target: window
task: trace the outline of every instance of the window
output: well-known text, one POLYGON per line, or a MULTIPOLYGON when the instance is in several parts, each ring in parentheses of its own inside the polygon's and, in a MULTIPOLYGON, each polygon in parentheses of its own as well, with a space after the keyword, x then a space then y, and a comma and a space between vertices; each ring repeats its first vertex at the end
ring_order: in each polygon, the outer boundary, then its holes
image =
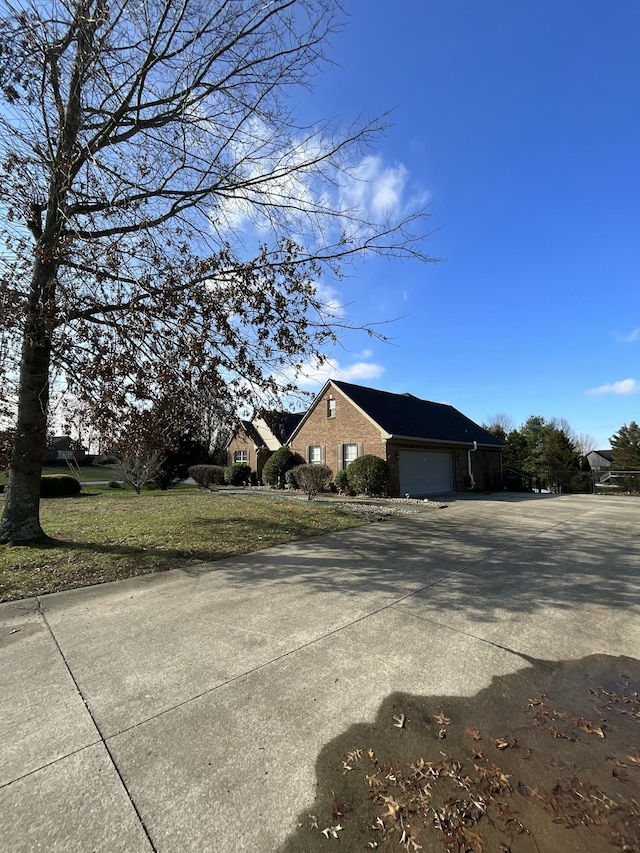
POLYGON ((342 459, 343 469, 346 469, 351 462, 355 460, 358 456, 358 444, 344 444, 342 447, 342 459))
POLYGON ((308 449, 308 458, 309 464, 323 464, 324 460, 323 448, 320 446, 310 446, 308 449))
POLYGON ((234 464, 236 463, 249 464, 249 452, 246 450, 236 450, 233 454, 233 458, 234 464))
POLYGON ((335 418, 336 414, 336 400, 333 398, 329 398, 327 401, 327 418, 335 418))

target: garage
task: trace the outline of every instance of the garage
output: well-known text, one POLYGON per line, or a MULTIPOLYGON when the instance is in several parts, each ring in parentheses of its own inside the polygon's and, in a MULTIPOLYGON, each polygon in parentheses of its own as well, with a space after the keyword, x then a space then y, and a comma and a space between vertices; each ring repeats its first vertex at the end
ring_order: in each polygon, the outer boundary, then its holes
POLYGON ((453 454, 449 452, 410 450, 400 450, 399 454, 400 494, 423 495, 453 491, 453 454))

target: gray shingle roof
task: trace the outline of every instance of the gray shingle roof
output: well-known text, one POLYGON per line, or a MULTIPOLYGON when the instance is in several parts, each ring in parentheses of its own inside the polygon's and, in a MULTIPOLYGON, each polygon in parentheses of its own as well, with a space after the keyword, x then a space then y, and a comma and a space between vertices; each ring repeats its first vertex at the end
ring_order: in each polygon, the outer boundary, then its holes
POLYGON ((471 443, 475 440, 480 444, 488 446, 502 447, 503 443, 489 432, 468 418, 452 406, 423 400, 409 394, 397 394, 369 388, 340 381, 333 381, 336 386, 383 429, 389 434, 426 440, 460 443, 471 443))
POLYGON ((306 413, 306 412, 295 413, 283 411, 263 411, 262 416, 276 438, 284 445, 288 440, 306 413))
POLYGON ((241 420, 240 423, 248 438, 258 447, 262 447, 266 446, 264 441, 251 421, 245 420, 241 420))

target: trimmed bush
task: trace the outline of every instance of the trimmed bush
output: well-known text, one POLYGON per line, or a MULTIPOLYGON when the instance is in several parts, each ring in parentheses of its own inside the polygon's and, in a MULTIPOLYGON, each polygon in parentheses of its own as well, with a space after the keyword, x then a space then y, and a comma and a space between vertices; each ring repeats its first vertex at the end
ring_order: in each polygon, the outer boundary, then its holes
POLYGON ((72 476, 63 474, 47 475, 41 478, 41 497, 62 497, 78 495, 81 491, 81 485, 79 481, 72 476))
POLYGON ((357 494, 364 494, 368 496, 378 496, 385 495, 390 474, 389 467, 386 461, 375 455, 369 454, 360 457, 351 462, 347 469, 347 477, 350 490, 357 494))
POLYGON ((332 471, 327 465, 307 464, 303 464, 297 466, 287 473, 291 473, 300 488, 306 492, 309 500, 313 499, 319 492, 323 491, 328 487, 333 475, 332 471))
POLYGON ((292 468, 285 472, 285 484, 286 488, 294 489, 298 489, 298 484, 296 480, 294 472, 295 472, 296 468, 292 468))
POLYGON ((189 467, 187 471, 188 476, 192 478, 200 488, 209 488, 213 485, 221 485, 225 484, 224 466, 200 464, 189 467))
POLYGON ((263 482, 267 485, 273 487, 284 486, 286 472, 291 469, 300 464, 305 464, 305 460, 297 454, 294 454, 288 447, 283 447, 275 451, 265 464, 263 469, 262 476, 263 482))
POLYGON ((225 483, 235 486, 240 486, 248 484, 250 482, 251 474, 251 469, 249 465, 242 463, 235 463, 232 465, 224 468, 224 479, 225 483))
POLYGON ((334 478, 334 482, 336 487, 341 493, 346 494, 349 492, 348 478, 346 470, 341 470, 336 473, 334 478))

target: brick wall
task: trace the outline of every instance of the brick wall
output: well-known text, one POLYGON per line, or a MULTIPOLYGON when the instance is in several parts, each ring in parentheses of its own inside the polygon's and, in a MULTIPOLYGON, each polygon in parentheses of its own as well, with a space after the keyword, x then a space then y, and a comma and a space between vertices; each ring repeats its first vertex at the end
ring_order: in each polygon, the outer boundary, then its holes
POLYGON ((242 428, 238 428, 227 449, 227 465, 232 465, 234 462, 234 452, 243 450, 248 452, 248 463, 255 472, 256 468, 256 461, 255 444, 248 437, 242 428))
MULTIPOLYGON (((475 482, 475 489, 482 491, 494 491, 502 489, 501 460, 501 454, 499 450, 479 449, 471 454, 471 460, 472 470, 475 482)), ((456 491, 468 491, 470 483, 468 472, 468 458, 467 449, 459 449, 454 452, 455 475, 454 480, 456 491)))
POLYGON ((248 452, 248 463, 255 474, 256 480, 261 480, 264 465, 274 452, 265 447, 261 447, 256 451, 255 444, 249 438, 242 428, 239 428, 227 448, 226 464, 231 466, 234 462, 234 452, 240 450, 244 450, 248 452))
MULTIPOLYGON (((469 491, 467 448, 462 448, 458 445, 435 444, 431 445, 420 442, 405 441, 389 442, 387 459, 390 469, 389 496, 400 496, 399 451, 403 449, 409 450, 414 449, 441 452, 445 451, 453 454, 453 481, 455 491, 469 491)), ((472 469, 476 485, 476 490, 498 490, 502 488, 500 451, 495 450, 480 449, 472 453, 472 469)))
POLYGON ((337 389, 330 388, 315 404, 308 418, 295 438, 291 449, 307 459, 309 446, 319 446, 324 448, 325 462, 334 472, 341 470, 341 461, 338 457, 338 445, 355 444, 360 446, 358 455, 373 454, 386 460, 386 442, 382 439, 380 430, 366 417, 337 389), (335 417, 328 417, 328 401, 331 396, 335 401, 335 417))

